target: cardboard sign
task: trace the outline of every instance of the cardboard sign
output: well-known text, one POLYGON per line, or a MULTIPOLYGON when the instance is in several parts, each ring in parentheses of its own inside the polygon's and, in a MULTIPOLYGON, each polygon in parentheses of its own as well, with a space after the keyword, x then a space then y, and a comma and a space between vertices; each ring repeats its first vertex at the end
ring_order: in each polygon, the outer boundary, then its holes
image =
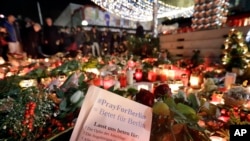
POLYGON ((152 119, 152 108, 141 104, 131 100, 125 98, 95 86, 90 86, 87 93, 85 98, 78 118, 72 134, 70 140, 71 141, 148 141, 150 138, 150 134, 152 119))

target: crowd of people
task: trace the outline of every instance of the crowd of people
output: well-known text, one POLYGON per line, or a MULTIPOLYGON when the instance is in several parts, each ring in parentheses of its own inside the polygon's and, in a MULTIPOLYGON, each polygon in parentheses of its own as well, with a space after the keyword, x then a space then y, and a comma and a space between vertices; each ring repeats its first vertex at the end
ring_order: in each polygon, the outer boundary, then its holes
MULTIPOLYGON (((13 15, 8 15, 6 18, 1 20, 0 25, 0 55, 4 60, 8 61, 8 55, 14 55, 18 57, 23 57, 24 53, 28 57, 36 59, 37 58, 41 58, 53 55, 59 52, 70 52, 74 54, 80 50, 83 55, 102 56, 108 54, 121 54, 126 52, 127 48, 128 39, 128 35, 126 31, 122 31, 122 33, 116 32, 112 32, 108 29, 101 31, 95 26, 92 26, 90 30, 86 31, 82 26, 72 27, 58 27, 53 24, 53 20, 49 17, 45 19, 45 25, 41 25, 28 18, 21 20, 17 18, 13 15)), ((140 26, 140 37, 144 36, 143 35, 143 28, 144 27, 140 26)))

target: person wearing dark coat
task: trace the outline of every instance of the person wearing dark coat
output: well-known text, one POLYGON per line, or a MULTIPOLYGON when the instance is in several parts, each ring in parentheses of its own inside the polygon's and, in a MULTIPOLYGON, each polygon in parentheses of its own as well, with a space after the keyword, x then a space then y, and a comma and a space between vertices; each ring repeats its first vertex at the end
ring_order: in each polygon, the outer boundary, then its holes
POLYGON ((32 58, 35 59, 39 58, 39 54, 38 49, 41 44, 41 31, 40 33, 41 28, 40 24, 37 23, 36 22, 28 32, 28 35, 27 40, 28 38, 27 47, 27 56, 32 58))
POLYGON ((136 37, 143 38, 144 36, 144 30, 143 26, 139 23, 137 23, 136 33, 136 37))
POLYGON ((43 50, 45 54, 52 55, 56 54, 57 53, 58 53, 60 45, 60 34, 58 29, 54 24, 53 26, 53 22, 51 18, 46 18, 46 24, 43 31, 44 48, 43 50))
POLYGON ((101 56, 101 51, 99 43, 100 43, 100 32, 96 29, 95 25, 94 27, 93 25, 90 31, 89 38, 90 36, 90 41, 92 45, 91 44, 92 48, 92 55, 95 56, 101 56))
POLYGON ((7 36, 8 36, 6 28, 0 26, 0 56, 6 61, 8 61, 8 56, 7 55, 8 51, 8 47, 7 36))

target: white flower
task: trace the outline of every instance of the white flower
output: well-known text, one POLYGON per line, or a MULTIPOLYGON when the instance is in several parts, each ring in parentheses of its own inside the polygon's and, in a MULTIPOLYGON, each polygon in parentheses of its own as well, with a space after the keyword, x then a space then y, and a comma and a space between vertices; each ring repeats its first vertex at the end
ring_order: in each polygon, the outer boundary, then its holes
POLYGON ((3 127, 4 131, 7 127, 5 124, 3 127))

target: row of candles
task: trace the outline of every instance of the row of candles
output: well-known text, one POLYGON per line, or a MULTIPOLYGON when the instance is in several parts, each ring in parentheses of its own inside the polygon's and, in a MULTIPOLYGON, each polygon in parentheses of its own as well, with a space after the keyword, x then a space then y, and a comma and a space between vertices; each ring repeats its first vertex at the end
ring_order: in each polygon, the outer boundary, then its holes
POLYGON ((172 90, 173 93, 176 93, 179 89, 179 88, 184 86, 184 87, 188 86, 189 83, 191 88, 200 88, 202 80, 202 79, 199 75, 191 74, 186 70, 179 69, 159 68, 155 68, 151 70, 147 71, 147 72, 137 68, 138 69, 128 69, 127 71, 123 71, 117 74, 109 74, 105 76, 101 75, 99 74, 102 74, 95 69, 90 69, 87 71, 95 73, 98 76, 93 80, 93 84, 99 86, 103 86, 104 89, 107 89, 114 85, 116 85, 118 81, 119 82, 119 86, 120 88, 124 88, 128 86, 131 86, 139 84, 143 85, 145 83, 137 83, 140 82, 149 82, 153 85, 154 82, 166 83, 167 82, 172 90))

